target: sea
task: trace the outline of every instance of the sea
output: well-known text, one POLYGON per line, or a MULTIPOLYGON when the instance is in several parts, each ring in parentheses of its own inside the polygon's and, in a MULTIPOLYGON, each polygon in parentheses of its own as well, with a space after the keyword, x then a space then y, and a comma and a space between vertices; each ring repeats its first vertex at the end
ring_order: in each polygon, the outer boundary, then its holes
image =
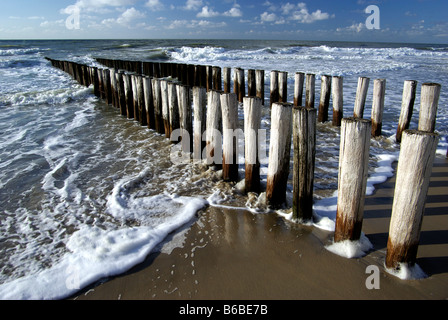
MULTIPOLYGON (((87 88, 80 85, 65 73, 52 67, 45 57, 99 66, 95 58, 121 59, 199 64, 236 68, 265 70, 265 99, 269 101, 270 70, 288 71, 288 97, 293 102, 294 74, 300 72, 316 74, 316 107, 320 98, 320 79, 322 75, 344 76, 344 116, 352 117, 358 77, 371 78, 364 117, 370 118, 374 79, 386 79, 386 94, 382 136, 371 139, 367 194, 373 194, 377 185, 393 175, 400 148, 394 139, 400 114, 404 80, 418 80, 418 90, 410 129, 417 129, 421 86, 424 82, 435 82, 442 85, 436 128, 440 136, 436 157, 445 157, 448 145, 448 45, 396 43, 375 43, 251 40, 21 40, 0 42, 0 299, 65 299, 91 284, 123 273, 142 262, 152 251, 163 250, 167 238, 195 221, 198 215, 210 205, 250 211, 254 214, 279 214, 291 223, 292 184, 288 183, 288 201, 284 209, 273 212, 264 207, 263 194, 245 195, 241 190, 241 184, 223 183, 218 169, 198 163, 174 163, 169 159, 173 144, 163 136, 124 117, 93 94, 93 87, 87 88)), ((317 124, 317 141, 313 224, 318 228, 333 231, 336 213, 340 132, 328 122, 317 124)), ((262 111, 262 129, 270 130, 270 110, 267 102, 262 111)), ((262 164, 262 186, 266 185, 267 164, 262 164)), ((239 106, 240 126, 244 118, 243 108, 239 106)), ((244 180, 244 166, 240 164, 240 179, 244 180)), ((182 246, 182 236, 179 242, 173 245, 182 246)), ((270 142, 267 134, 266 150, 270 142)))

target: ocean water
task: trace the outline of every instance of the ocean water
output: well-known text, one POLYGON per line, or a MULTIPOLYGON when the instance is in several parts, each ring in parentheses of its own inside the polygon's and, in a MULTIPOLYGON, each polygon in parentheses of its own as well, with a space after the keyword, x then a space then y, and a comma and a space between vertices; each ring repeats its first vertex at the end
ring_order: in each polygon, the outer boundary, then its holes
MULTIPOLYGON (((162 136, 120 116, 118 112, 93 96, 93 88, 82 87, 60 70, 53 69, 45 57, 96 65, 95 57, 149 61, 168 61, 266 70, 266 100, 269 93, 269 70, 288 71, 289 100, 292 101, 295 72, 316 73, 316 107, 320 96, 320 75, 344 75, 344 115, 352 116, 358 77, 364 76, 372 78, 364 115, 370 118, 373 80, 379 78, 387 79, 383 136, 371 140, 368 194, 374 193, 376 184, 384 181, 393 174, 392 163, 398 159, 399 148, 394 139, 401 107, 404 80, 417 80, 419 84, 411 128, 417 128, 421 83, 436 82, 442 85, 436 130, 441 135, 437 154, 441 157, 446 155, 448 130, 448 46, 434 45, 281 41, 165 40, 67 41, 0 41, 0 299, 63 299, 98 280, 122 273, 145 259, 171 233, 194 220, 197 213, 208 206, 220 206, 249 209, 256 214, 267 212, 257 195, 242 196, 237 185, 223 183, 217 171, 199 164, 173 164, 170 160, 171 143, 162 136)), ((339 151, 339 130, 326 123, 318 124, 314 216, 314 226, 328 230, 334 229, 339 151)), ((269 107, 263 107, 262 129, 270 130, 269 107)), ((291 211, 289 206, 277 212, 289 220, 291 211)), ((262 184, 266 183, 267 164, 262 169, 262 184)), ((287 200, 291 201, 292 190, 289 184, 287 200)), ((243 109, 240 107, 240 124, 243 120, 243 109)), ((245 169, 241 166, 241 179, 245 169)))

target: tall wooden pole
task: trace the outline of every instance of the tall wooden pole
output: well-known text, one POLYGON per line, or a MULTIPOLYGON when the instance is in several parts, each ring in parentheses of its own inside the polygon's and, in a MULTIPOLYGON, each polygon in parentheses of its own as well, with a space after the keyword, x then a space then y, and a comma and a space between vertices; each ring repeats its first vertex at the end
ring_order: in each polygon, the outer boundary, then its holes
POLYGON ((354 110, 354 115, 352 115, 356 118, 363 118, 366 99, 370 81, 370 79, 365 77, 359 77, 358 80, 357 94, 356 95, 354 110))
POLYGON ((306 74, 306 88, 305 107, 308 108, 314 108, 315 106, 315 74, 306 74))
POLYGON ((255 76, 256 86, 256 97, 260 98, 263 106, 265 103, 265 71, 263 70, 256 70, 255 76))
POLYGON ((386 79, 376 79, 374 82, 373 95, 373 99, 371 119, 372 123, 372 137, 379 137, 382 133, 382 122, 384 109, 384 105, 386 88, 386 79))
POLYGON ((236 182, 238 179, 238 155, 237 151, 238 143, 237 134, 238 136, 238 103, 236 93, 223 93, 221 97, 222 123, 223 127, 223 161, 222 165, 223 173, 223 180, 236 182))
POLYGON ((402 102, 401 111, 398 125, 396 135, 396 142, 401 144, 402 135, 403 131, 409 129, 410 123, 412 118, 413 110, 415 102, 417 85, 417 81, 413 80, 408 80, 404 82, 402 102))
POLYGON ((341 129, 340 155, 339 164, 338 191, 337 211, 334 241, 339 242, 347 240, 354 241, 360 240, 364 211, 364 204, 368 174, 368 167, 371 130, 371 121, 365 119, 355 118, 346 118, 342 120, 341 129))
POLYGON ((333 76, 332 79, 332 88, 333 110, 333 118, 332 125, 337 127, 341 126, 341 122, 343 117, 343 77, 339 76, 333 76))
POLYGON ((421 103, 419 116, 419 120, 418 131, 433 132, 435 131, 437 113, 438 105, 441 89, 441 85, 436 83, 423 83, 421 91, 421 103))
POLYGON ((269 207, 278 208, 285 204, 286 198, 287 185, 289 173, 292 126, 292 112, 293 104, 289 103, 274 103, 271 112, 271 133, 269 159, 266 194, 266 203, 269 207))
POLYGON ((288 102, 288 90, 287 85, 288 73, 286 72, 279 72, 278 76, 279 78, 279 82, 278 80, 279 86, 279 102, 288 102))
POLYGON ((319 107, 318 121, 322 123, 328 121, 328 112, 330 103, 331 91, 331 84, 332 80, 331 76, 325 75, 323 75, 321 79, 321 91, 319 107))
POLYGON ((272 105, 275 103, 279 102, 279 92, 278 71, 274 70, 270 72, 270 106, 272 109, 272 105))
POLYGON ((403 132, 403 136, 397 170, 397 174, 391 220, 390 224, 386 258, 386 268, 399 269, 401 264, 414 265, 416 260, 422 222, 425 208, 425 204, 436 150, 438 142, 438 134, 412 130, 407 130, 403 132))
POLYGON ((220 95, 220 91, 211 90, 208 93, 207 101, 208 100, 207 106, 206 127, 206 152, 204 156, 203 154, 203 159, 207 159, 207 165, 215 165, 219 168, 222 164, 222 117, 220 95))
POLYGON ((293 194, 293 219, 298 220, 308 221, 312 219, 315 159, 316 149, 316 109, 312 108, 294 107, 293 112, 293 143, 294 147, 293 194))
POLYGON ((193 160, 199 162, 202 160, 202 153, 204 150, 206 145, 202 135, 206 132, 206 110, 207 96, 206 88, 202 87, 193 87, 193 110, 194 114, 193 133, 193 160))
POLYGON ((258 137, 261 121, 261 117, 262 99, 255 97, 245 97, 243 102, 244 108, 244 122, 245 144, 245 192, 251 192, 260 193, 260 172, 259 149, 259 141, 258 137))
POLYGON ((305 77, 305 74, 302 72, 297 72, 295 75, 294 97, 294 106, 303 106, 303 89, 305 77))

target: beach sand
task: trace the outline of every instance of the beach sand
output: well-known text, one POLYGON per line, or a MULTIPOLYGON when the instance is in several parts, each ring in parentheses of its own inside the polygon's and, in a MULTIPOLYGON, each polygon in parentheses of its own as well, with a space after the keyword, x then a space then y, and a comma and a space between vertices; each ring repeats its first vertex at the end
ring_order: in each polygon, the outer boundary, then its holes
POLYGON ((363 232, 375 247, 362 258, 348 259, 327 251, 326 246, 331 244, 333 234, 315 227, 293 224, 277 214, 255 214, 242 210, 232 210, 210 207, 198 213, 197 219, 166 241, 161 251, 150 255, 145 262, 123 275, 102 281, 85 289, 72 299, 83 300, 245 300, 357 300, 430 299, 443 300, 448 298, 448 160, 438 155, 434 165, 423 224, 417 263, 429 277, 419 280, 402 280, 386 272, 384 266, 395 176, 378 186, 374 195, 366 197, 363 232), (380 289, 369 289, 365 285, 370 274, 365 271, 369 265, 376 265, 380 271, 380 289))

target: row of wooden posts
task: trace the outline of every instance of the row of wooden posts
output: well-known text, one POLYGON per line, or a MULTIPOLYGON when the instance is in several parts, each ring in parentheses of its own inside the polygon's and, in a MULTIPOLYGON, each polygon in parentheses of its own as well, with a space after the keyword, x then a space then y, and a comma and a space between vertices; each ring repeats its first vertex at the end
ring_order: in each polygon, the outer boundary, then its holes
MULTIPOLYGON (((218 67, 168 63, 96 59, 109 68, 99 68, 71 62, 46 58, 56 67, 70 74, 81 84, 87 86, 94 84, 94 94, 120 110, 122 115, 135 120, 177 142, 181 138, 183 151, 193 154, 193 160, 207 160, 207 164, 222 165, 223 179, 227 181, 238 181, 238 168, 235 132, 238 128, 238 101, 244 105, 245 172, 245 192, 261 192, 260 185, 259 133, 261 120, 261 110, 264 103, 264 70, 248 70, 247 94, 245 83, 245 70, 237 67, 234 71, 234 92, 231 93, 231 69, 218 67), (181 132, 173 139, 173 135, 178 128, 181 132)), ((360 240, 363 218, 363 212, 368 174, 370 137, 381 135, 381 120, 384 107, 385 79, 375 80, 373 94, 372 120, 362 119, 370 79, 360 76, 353 117, 343 118, 343 77, 322 76, 321 97, 318 109, 314 107, 315 75, 297 72, 295 76, 294 103, 287 102, 287 72, 272 71, 270 87, 271 131, 266 193, 266 204, 274 208, 284 205, 290 168, 291 143, 294 149, 293 160, 293 219, 305 221, 312 219, 314 177, 316 146, 316 121, 324 122, 328 120, 329 95, 333 95, 333 125, 341 127, 337 212, 334 242, 360 240), (306 84, 305 107, 301 105, 306 84)), ((439 136, 434 132, 441 85, 427 82, 422 87, 418 130, 408 130, 415 99, 417 81, 405 81, 400 121, 397 131, 397 142, 401 142, 401 147, 387 248, 386 267, 398 269, 401 263, 415 264, 422 220, 432 167, 439 136)))

